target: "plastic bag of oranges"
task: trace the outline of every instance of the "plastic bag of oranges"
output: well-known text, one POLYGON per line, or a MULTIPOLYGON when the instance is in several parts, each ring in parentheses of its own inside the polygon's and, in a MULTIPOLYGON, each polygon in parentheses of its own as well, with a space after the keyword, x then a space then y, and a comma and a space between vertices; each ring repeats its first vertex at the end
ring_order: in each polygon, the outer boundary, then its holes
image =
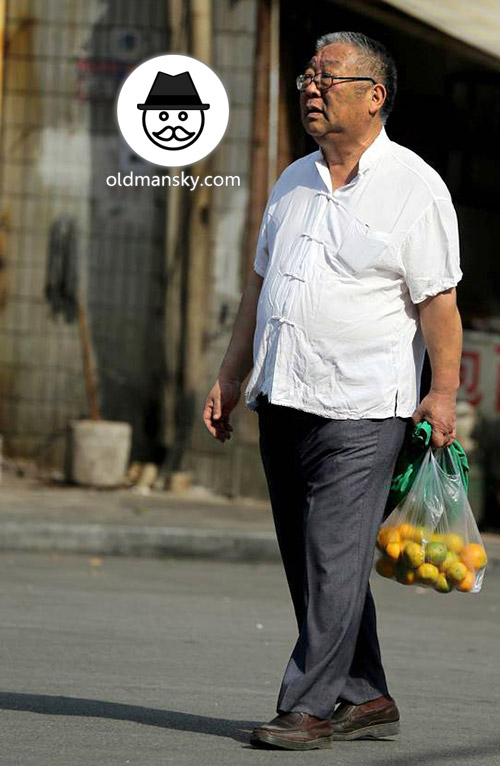
POLYGON ((407 585, 429 586, 441 594, 453 591, 476 593, 481 590, 487 560, 487 556, 469 502, 455 451, 449 448, 436 449, 429 447, 424 456, 409 492, 390 514, 378 530, 377 544, 380 554, 376 562, 376 571, 381 575, 407 585))

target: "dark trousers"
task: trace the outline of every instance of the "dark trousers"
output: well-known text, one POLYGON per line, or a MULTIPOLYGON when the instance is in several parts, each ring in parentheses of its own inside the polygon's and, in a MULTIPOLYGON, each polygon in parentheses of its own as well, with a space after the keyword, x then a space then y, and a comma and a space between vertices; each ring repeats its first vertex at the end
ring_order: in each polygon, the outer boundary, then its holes
POLYGON ((261 455, 267 480, 276 532, 300 634, 286 669, 278 697, 277 712, 304 712, 327 719, 340 699, 359 704, 388 693, 377 636, 375 608, 369 585, 369 580, 378 528, 382 518, 396 461, 409 419, 395 417, 383 419, 335 420, 270 403, 261 394, 258 407, 261 455))

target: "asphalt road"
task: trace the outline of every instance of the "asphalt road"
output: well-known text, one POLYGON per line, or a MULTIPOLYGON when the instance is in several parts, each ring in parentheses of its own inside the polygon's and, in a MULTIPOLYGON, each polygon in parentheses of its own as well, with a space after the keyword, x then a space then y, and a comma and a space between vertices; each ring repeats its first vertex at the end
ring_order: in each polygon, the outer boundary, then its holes
POLYGON ((116 766, 120 765, 239 766, 312 761, 316 764, 387 766, 489 765, 500 764, 499 704, 500 700, 500 568, 489 568, 482 593, 441 595, 392 583, 373 575, 383 653, 390 686, 402 713, 402 734, 395 740, 334 743, 333 749, 306 753, 253 749, 247 744, 249 729, 273 716, 281 676, 295 639, 295 625, 281 568, 272 564, 249 565, 198 561, 119 558, 91 559, 87 557, 5 553, 0 555, 0 642, 2 681, 0 696, 2 731, 0 763, 10 766, 116 766))

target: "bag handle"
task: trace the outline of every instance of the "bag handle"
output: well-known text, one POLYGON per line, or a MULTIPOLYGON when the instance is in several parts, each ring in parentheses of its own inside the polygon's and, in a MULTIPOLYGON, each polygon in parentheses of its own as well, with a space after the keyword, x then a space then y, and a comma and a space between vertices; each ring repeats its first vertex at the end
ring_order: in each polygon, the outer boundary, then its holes
POLYGON ((416 425, 412 434, 412 442, 416 445, 424 447, 428 447, 430 443, 432 432, 432 426, 428 422, 424 420, 416 425))
MULTIPOLYGON (((468 489, 468 476, 470 468, 468 460, 465 451, 458 441, 454 440, 452 444, 446 448, 446 454, 448 458, 447 472, 450 472, 450 462, 454 472, 459 473, 466 492, 468 489)), ((432 426, 425 420, 417 424, 412 434, 412 440, 413 444, 422 446, 422 448, 429 447, 432 431, 432 426)), ((441 459, 440 462, 443 468, 445 465, 445 452, 440 452, 441 459)))

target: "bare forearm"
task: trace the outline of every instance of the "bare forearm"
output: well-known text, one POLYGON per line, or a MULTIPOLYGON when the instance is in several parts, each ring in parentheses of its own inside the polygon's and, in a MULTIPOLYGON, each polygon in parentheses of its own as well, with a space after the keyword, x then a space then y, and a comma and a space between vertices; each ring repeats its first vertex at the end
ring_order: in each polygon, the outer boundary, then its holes
POLYGON ((233 330, 232 336, 220 368, 219 377, 243 382, 253 366, 253 344, 256 322, 257 305, 260 293, 260 288, 253 284, 249 284, 243 293, 233 330))
POLYGON ((462 326, 459 312, 456 305, 454 291, 443 293, 425 302, 420 309, 420 322, 425 343, 429 356, 432 372, 431 391, 436 392, 455 395, 459 386, 459 380, 460 362, 462 350, 462 326))

